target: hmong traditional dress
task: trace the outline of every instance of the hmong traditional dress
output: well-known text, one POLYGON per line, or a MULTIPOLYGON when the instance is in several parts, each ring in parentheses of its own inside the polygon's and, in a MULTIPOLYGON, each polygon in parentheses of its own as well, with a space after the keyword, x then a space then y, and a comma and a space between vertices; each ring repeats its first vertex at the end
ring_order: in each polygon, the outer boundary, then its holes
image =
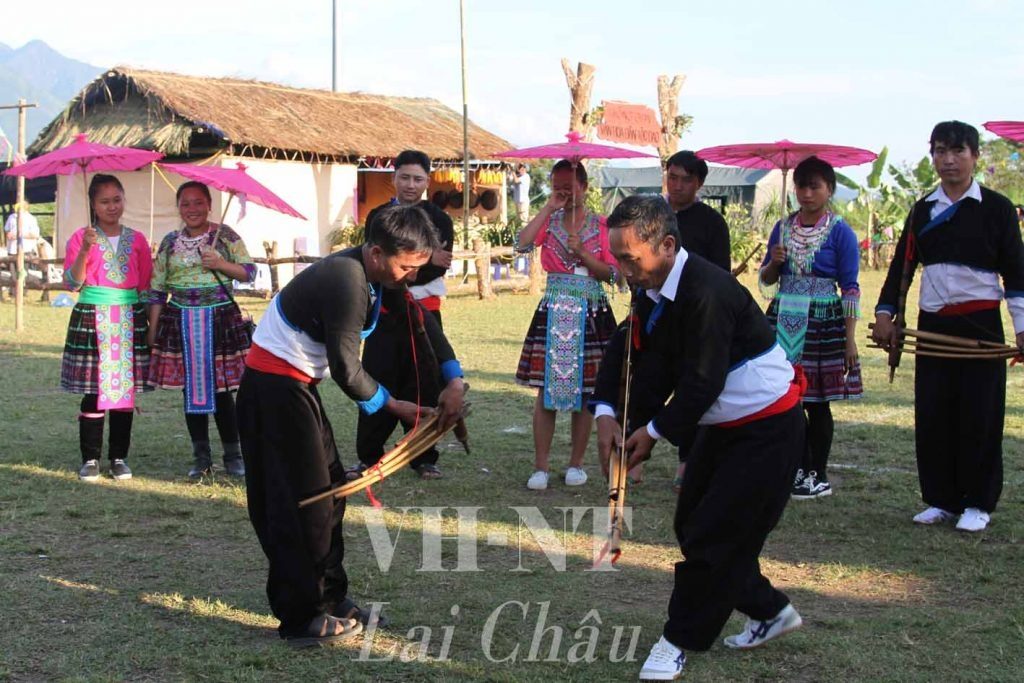
MULTIPOLYGON (((999 309, 1004 298, 1016 334, 1024 333, 1024 249, 1013 203, 1000 194, 973 182, 965 194, 954 203, 940 187, 916 203, 908 216, 875 309, 877 314, 897 315, 903 270, 922 265, 917 327, 924 331, 1003 343, 1005 326, 999 309)), ((1002 453, 1007 367, 1004 360, 981 360, 917 356, 915 360, 915 436, 917 463, 923 502, 956 515, 972 507, 989 513, 995 510, 1003 485, 1002 453)))
MULTIPOLYGON (((159 320, 148 382, 150 386, 171 389, 185 389, 185 414, 213 414, 216 409, 216 393, 237 390, 245 365, 245 357, 251 343, 247 324, 227 290, 233 284, 227 276, 214 273, 201 265, 201 253, 214 239, 214 229, 197 237, 189 237, 184 230, 174 232, 164 237, 154 261, 150 303, 164 305, 159 320)), ((240 236, 228 226, 222 226, 215 248, 225 260, 244 266, 249 280, 255 277, 255 267, 240 236)))
MULTIPOLYGON (((517 383, 527 386, 543 387, 544 407, 550 410, 582 410, 586 396, 593 392, 597 372, 606 342, 614 332, 616 324, 601 283, 589 275, 578 259, 569 249, 564 210, 555 212, 537 234, 534 245, 543 247, 540 263, 548 274, 546 290, 533 317, 523 346, 516 376, 517 383)), ((584 247, 613 269, 611 283, 617 280, 618 266, 609 249, 607 228, 603 217, 587 213, 578 235, 584 247)))
POLYGON ((792 363, 801 365, 808 383, 804 402, 826 402, 860 397, 863 391, 859 363, 848 371, 845 366, 846 334, 846 318, 859 318, 860 289, 857 280, 859 269, 859 252, 856 237, 851 228, 837 215, 828 212, 815 226, 802 226, 797 212, 773 227, 762 269, 769 263, 772 247, 782 244, 787 250, 787 262, 781 267, 779 283, 770 286, 758 279, 762 294, 773 299, 766 314, 776 330, 778 340, 792 363))
POLYGON ((133 410, 135 393, 145 390, 150 357, 146 341, 147 319, 143 298, 149 285, 152 269, 152 260, 149 245, 141 233, 123 226, 120 237, 110 239, 97 227, 98 239, 88 254, 84 281, 78 282, 72 277, 71 268, 83 246, 84 228, 77 230, 67 242, 64 269, 65 284, 72 290, 80 290, 79 300, 71 312, 61 368, 61 388, 72 393, 98 395, 97 410, 133 410))

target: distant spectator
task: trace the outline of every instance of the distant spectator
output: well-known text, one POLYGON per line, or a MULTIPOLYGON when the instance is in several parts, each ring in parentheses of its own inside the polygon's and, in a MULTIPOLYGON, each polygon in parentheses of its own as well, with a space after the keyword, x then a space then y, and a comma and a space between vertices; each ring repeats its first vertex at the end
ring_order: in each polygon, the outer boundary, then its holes
POLYGON ((19 211, 22 217, 22 240, 24 255, 33 257, 37 255, 37 241, 40 237, 40 230, 36 218, 28 211, 27 206, 22 205, 19 210, 11 213, 6 220, 4 229, 7 242, 8 254, 14 256, 17 251, 17 222, 19 211))
POLYGON ((511 181, 512 192, 516 213, 523 225, 529 221, 530 207, 529 191, 530 191, 531 180, 525 164, 519 164, 516 168, 516 174, 511 181))

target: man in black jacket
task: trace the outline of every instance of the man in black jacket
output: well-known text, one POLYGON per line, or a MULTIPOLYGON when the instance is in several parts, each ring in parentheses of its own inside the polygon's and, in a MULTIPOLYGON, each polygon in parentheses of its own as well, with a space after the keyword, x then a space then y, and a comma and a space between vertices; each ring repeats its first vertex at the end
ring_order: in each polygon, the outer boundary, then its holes
POLYGON ((704 650, 710 647, 735 608, 749 617, 743 632, 725 639, 727 647, 753 648, 800 626, 801 618, 785 596, 759 572, 758 556, 767 536, 782 515, 803 446, 804 428, 799 378, 775 340, 774 332, 748 292, 726 271, 679 247, 679 234, 669 205, 660 197, 635 196, 625 199, 608 218, 611 249, 635 292, 634 336, 627 333, 628 321, 621 325, 605 350, 592 405, 597 417, 599 454, 604 470, 621 429, 614 411, 627 338, 633 345, 634 365, 631 414, 624 418, 631 433, 625 444, 631 468, 648 459, 657 440, 664 438, 674 442, 698 425, 706 426, 688 467, 676 511, 675 532, 686 560, 676 564, 674 587, 662 638, 655 644, 640 673, 641 680, 671 680, 682 673, 686 649, 704 650))
MULTIPOLYGON (((938 188, 915 204, 907 219, 877 304, 873 339, 885 347, 898 341, 894 322, 904 276, 908 287, 917 263, 922 265, 918 327, 924 331, 996 342, 1004 341, 1000 304, 1005 297, 1019 348, 1024 346, 1024 250, 1015 209, 1009 199, 977 183, 974 174, 979 155, 979 134, 975 128, 958 120, 936 124, 929 141, 933 164, 942 181, 938 188)), ((929 507, 912 518, 915 523, 927 525, 956 521, 956 528, 974 533, 986 528, 1002 489, 1002 444, 1007 369, 1004 360, 973 360, 918 356, 915 363, 915 436, 918 472, 923 500, 929 507)))
MULTIPOLYGON (((679 246, 688 253, 698 255, 727 271, 731 271, 730 235, 728 225, 721 213, 698 199, 697 194, 704 183, 709 171, 707 163, 691 151, 679 151, 667 159, 665 172, 668 203, 675 213, 680 240, 679 246)), ((678 492, 682 485, 687 460, 697 437, 697 430, 696 429, 680 437, 678 451, 679 463, 672 487, 678 492)))
MULTIPOLYGON (((329 498, 300 509, 298 501, 344 483, 344 473, 330 424, 315 386, 331 376, 345 394, 358 403, 361 415, 386 412, 403 421, 414 422, 421 411, 416 404, 397 399, 359 363, 360 340, 372 336, 380 314, 382 286, 398 286, 412 279, 440 245, 426 213, 415 207, 394 207, 380 213, 366 244, 333 254, 302 271, 272 300, 255 333, 236 403, 245 466, 249 516, 269 563, 267 593, 273 613, 280 619, 279 634, 295 647, 327 643, 357 634, 368 616, 347 597, 348 581, 343 565, 344 549, 342 526, 346 500, 329 498)), ((441 423, 453 424, 462 409, 462 370, 434 318, 426 316, 425 325, 447 383, 437 402, 441 423)))
MULTIPOLYGON (((431 202, 421 199, 429 183, 431 161, 427 155, 417 150, 404 150, 395 159, 394 185, 397 194, 390 202, 372 210, 367 217, 366 230, 370 233, 376 216, 391 205, 417 206, 427 213, 437 232, 440 244, 409 286, 410 302, 396 289, 384 288, 383 305, 376 333, 365 341, 362 361, 365 368, 399 397, 406 400, 436 401, 440 386, 436 371, 429 367, 429 349, 413 348, 415 338, 409 313, 421 318, 425 309, 440 325, 442 298, 446 292, 444 276, 451 263, 454 240, 453 222, 447 214, 431 202)), ((349 471, 349 478, 354 479, 378 461, 384 453, 385 444, 400 420, 392 414, 379 412, 371 415, 360 413, 357 426, 356 447, 359 463, 349 471)), ((410 466, 424 479, 439 478, 442 474, 437 465, 439 454, 436 448, 432 448, 411 462, 410 466)), ((413 423, 403 422, 403 428, 408 431, 413 423)))

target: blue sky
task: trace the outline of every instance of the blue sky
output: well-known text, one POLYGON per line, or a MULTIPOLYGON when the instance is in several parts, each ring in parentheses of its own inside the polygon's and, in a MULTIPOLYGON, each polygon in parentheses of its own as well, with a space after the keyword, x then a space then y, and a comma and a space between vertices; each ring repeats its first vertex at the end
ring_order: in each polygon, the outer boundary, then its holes
MULTIPOLYGON (((955 117, 978 125, 991 119, 1024 119, 1024 4, 1013 0, 801 2, 791 0, 694 2, 559 2, 466 0, 470 118, 519 146, 559 140, 567 127, 569 99, 559 62, 562 56, 597 65, 594 100, 616 99, 656 106, 656 79, 659 74, 686 74, 679 107, 696 119, 681 145, 685 148, 780 139, 847 144, 877 149, 888 144, 892 160, 916 160, 927 152, 927 136, 934 122, 955 117)), ((330 0, 244 1, 157 4, 111 0, 88 3, 44 0, 20 5, 17 21, 0 25, 0 40, 14 47, 38 37, 66 55, 100 66, 120 64, 198 74, 247 77, 311 87, 330 87, 330 0)), ((458 0, 341 0, 340 89, 437 98, 460 109, 458 0)), ((862 176, 866 169, 850 169, 850 175, 862 176)))

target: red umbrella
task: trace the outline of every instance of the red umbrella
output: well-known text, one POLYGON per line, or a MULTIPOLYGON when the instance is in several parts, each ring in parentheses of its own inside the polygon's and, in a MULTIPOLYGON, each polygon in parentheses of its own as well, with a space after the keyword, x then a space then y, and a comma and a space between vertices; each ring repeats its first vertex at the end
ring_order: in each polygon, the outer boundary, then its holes
MULTIPOLYGON (((87 174, 105 171, 133 171, 163 157, 161 153, 129 147, 120 147, 88 142, 85 134, 78 134, 71 144, 9 168, 3 173, 10 175, 34 178, 52 175, 72 175, 81 171, 87 196, 87 174)), ((89 212, 88 199, 85 206, 89 212)), ((87 224, 91 224, 91 220, 87 220, 87 224)))
POLYGON ((705 160, 735 166, 758 169, 780 169, 783 174, 782 197, 782 210, 785 217, 787 204, 786 187, 786 179, 789 171, 805 159, 814 155, 835 167, 858 165, 872 161, 878 157, 875 153, 865 149, 831 144, 797 143, 784 139, 773 143, 753 143, 717 146, 705 148, 696 152, 697 156, 705 160))
POLYGON ((991 121, 983 124, 986 129, 1004 138, 1017 142, 1024 142, 1024 122, 1020 121, 991 121))
POLYGON ((250 201, 269 209, 291 216, 306 220, 301 214, 282 199, 247 173, 245 164, 237 162, 235 168, 166 163, 158 164, 161 168, 187 178, 229 193, 229 197, 223 209, 220 224, 214 238, 215 243, 232 199, 237 195, 244 206, 245 202, 250 201))

